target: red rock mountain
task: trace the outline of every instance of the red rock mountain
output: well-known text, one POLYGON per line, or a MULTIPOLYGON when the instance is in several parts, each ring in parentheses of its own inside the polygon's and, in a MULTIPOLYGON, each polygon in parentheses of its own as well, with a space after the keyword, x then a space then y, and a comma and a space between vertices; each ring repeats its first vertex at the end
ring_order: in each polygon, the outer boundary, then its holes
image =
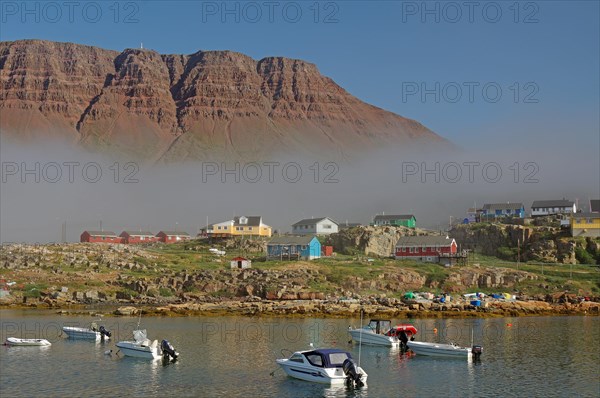
POLYGON ((162 55, 152 50, 130 49, 120 52, 82 45, 35 40, 0 42, 0 127, 3 136, 31 142, 39 138, 62 137, 91 150, 125 154, 139 158, 169 161, 221 158, 260 159, 276 154, 324 154, 329 156, 344 157, 383 147, 439 144, 445 146, 448 142, 419 123, 360 101, 328 78, 321 75, 315 65, 301 60, 271 57, 257 61, 245 55, 229 51, 199 51, 190 55, 162 55))

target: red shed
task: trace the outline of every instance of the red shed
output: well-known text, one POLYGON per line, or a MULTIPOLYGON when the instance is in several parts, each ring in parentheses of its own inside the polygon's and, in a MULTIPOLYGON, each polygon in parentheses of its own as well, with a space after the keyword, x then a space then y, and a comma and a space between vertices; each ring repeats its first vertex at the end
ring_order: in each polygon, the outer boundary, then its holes
POLYGON ((442 236, 404 236, 399 239, 395 247, 395 259, 413 259, 430 262, 440 262, 440 257, 448 256, 457 253, 457 244, 455 239, 442 236))
POLYGON ((333 246, 322 246, 322 251, 321 255, 324 257, 328 257, 333 255, 333 246))
POLYGON ((136 244, 157 242, 158 238, 150 232, 146 231, 123 231, 120 235, 121 238, 123 238, 124 243, 131 244, 136 244))
POLYGON ((80 242, 97 243, 123 243, 123 239, 115 234, 114 232, 110 231, 86 231, 81 234, 80 238, 80 242))
POLYGON ((185 232, 169 231, 160 231, 156 236, 160 242, 167 243, 173 243, 182 241, 190 239, 190 235, 189 234, 185 232))

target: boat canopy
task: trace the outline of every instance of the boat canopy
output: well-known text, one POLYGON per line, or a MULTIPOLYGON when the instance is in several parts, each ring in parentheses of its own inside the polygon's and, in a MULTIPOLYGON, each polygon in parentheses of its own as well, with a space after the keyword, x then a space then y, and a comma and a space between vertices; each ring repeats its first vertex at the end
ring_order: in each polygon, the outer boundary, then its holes
POLYGON ((417 330, 415 326, 411 324, 399 324, 390 329, 386 334, 386 335, 393 336, 399 335, 402 331, 406 333, 408 337, 410 337, 416 334, 417 334, 417 330))
POLYGON ((343 364, 346 359, 351 358, 351 354, 343 350, 337 349, 318 349, 303 353, 311 365, 319 367, 328 368, 341 368, 343 364))

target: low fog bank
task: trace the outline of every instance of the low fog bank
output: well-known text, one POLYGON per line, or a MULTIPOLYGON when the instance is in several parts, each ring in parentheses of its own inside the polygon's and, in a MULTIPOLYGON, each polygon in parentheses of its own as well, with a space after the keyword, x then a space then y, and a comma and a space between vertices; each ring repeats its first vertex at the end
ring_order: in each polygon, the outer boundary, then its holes
POLYGON ((194 234, 206 224, 227 220, 236 215, 262 215, 265 222, 281 232, 291 231, 291 224, 303 218, 329 216, 340 222, 369 223, 376 214, 415 214, 419 226, 445 230, 450 220, 464 219, 466 208, 494 202, 524 202, 527 212, 533 200, 566 198, 576 200, 586 211, 590 198, 600 197, 599 155, 598 148, 575 145, 524 151, 514 150, 508 142, 503 148, 456 151, 423 155, 392 150, 366 154, 363 159, 345 162, 308 159, 271 159, 253 163, 237 163, 232 161, 161 165, 130 162, 126 159, 112 159, 49 143, 36 149, 3 142, 1 147, 2 181, 0 192, 0 241, 57 242, 62 239, 62 223, 67 224, 67 241, 77 241, 82 230, 101 228, 119 233, 126 229, 158 231, 175 229, 194 234))

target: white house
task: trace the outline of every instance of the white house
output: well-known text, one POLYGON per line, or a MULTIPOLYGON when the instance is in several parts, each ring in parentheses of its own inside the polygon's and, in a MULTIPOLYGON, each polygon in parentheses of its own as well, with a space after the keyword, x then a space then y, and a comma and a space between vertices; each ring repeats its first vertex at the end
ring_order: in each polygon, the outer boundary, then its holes
POLYGON ((230 263, 231 267, 231 269, 243 269, 250 268, 251 266, 251 260, 248 259, 243 257, 237 257, 232 259, 230 263))
POLYGON ((337 233, 339 228, 338 223, 331 219, 327 217, 318 218, 304 219, 299 221, 292 225, 292 233, 298 235, 324 235, 328 234, 337 233))
POLYGON ((575 202, 564 199, 560 200, 542 200, 534 201, 531 207, 531 215, 532 217, 553 215, 558 214, 567 214, 576 213, 577 210, 575 202))

